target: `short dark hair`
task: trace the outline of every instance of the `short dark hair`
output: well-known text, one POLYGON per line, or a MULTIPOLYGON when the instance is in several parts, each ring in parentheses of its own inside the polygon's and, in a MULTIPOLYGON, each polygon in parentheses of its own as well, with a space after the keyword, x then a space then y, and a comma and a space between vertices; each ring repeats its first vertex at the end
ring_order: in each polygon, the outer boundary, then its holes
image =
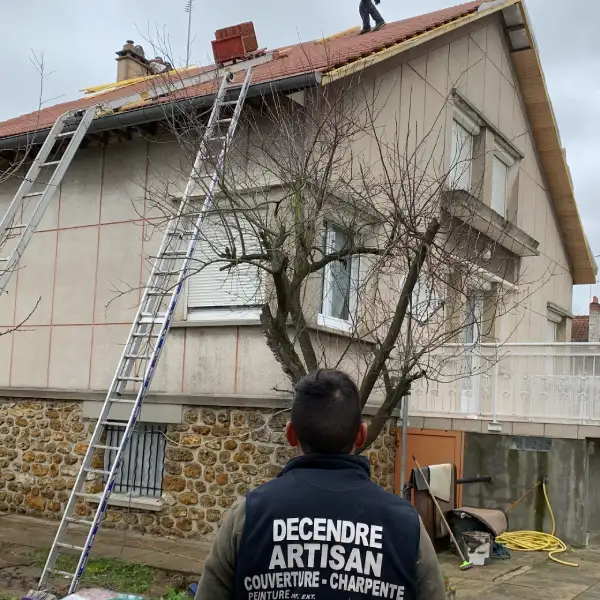
POLYGON ((349 453, 352 449, 362 422, 361 408, 358 388, 352 379, 346 374, 338 370, 328 370, 322 369, 306 376, 295 385, 295 394, 291 412, 291 421, 303 452, 307 454, 320 453, 328 454, 337 453, 349 453))

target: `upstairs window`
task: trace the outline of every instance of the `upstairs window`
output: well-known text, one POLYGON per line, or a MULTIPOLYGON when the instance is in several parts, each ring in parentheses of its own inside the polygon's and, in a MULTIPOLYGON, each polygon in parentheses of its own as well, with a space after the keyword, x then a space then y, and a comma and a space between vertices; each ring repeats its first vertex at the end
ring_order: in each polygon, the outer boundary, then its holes
POLYGON ((456 120, 453 120, 452 131, 451 162, 451 168, 449 180, 449 185, 452 190, 460 190, 471 191, 472 173, 473 150, 474 146, 473 135, 460 123, 456 120))
MULTIPOLYGON (((359 255, 336 261, 330 262, 323 271, 322 302, 321 311, 318 317, 318 324, 346 331, 352 331, 355 326, 358 295, 358 282, 360 263, 359 255)), ((327 254, 342 251, 348 248, 351 243, 347 233, 335 225, 329 225, 326 231, 325 250, 327 254)))
POLYGON ((494 152, 492 167, 492 173, 491 208, 505 219, 507 218, 508 194, 508 181, 510 168, 515 164, 515 160, 506 152, 498 148, 494 152))
POLYGON ((220 218, 211 218, 206 220, 196 249, 192 271, 199 270, 188 278, 188 321, 258 320, 264 297, 259 268, 250 264, 239 264, 229 269, 222 269, 228 263, 220 257, 225 253, 234 249, 239 257, 243 247, 246 253, 259 252, 261 248, 255 231, 248 225, 240 224, 239 219, 229 224, 224 224, 220 218))

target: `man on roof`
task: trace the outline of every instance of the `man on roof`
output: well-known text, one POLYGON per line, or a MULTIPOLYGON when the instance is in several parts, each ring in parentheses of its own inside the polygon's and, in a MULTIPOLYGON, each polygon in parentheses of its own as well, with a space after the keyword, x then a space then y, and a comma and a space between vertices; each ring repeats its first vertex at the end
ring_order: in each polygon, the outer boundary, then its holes
POLYGON ((347 600, 351 598, 379 598, 389 600, 446 600, 445 586, 432 544, 416 510, 404 499, 388 492, 371 480, 369 459, 354 452, 363 446, 367 436, 367 426, 362 419, 359 392, 353 380, 345 373, 335 370, 321 370, 305 377, 296 385, 290 420, 286 427, 286 437, 291 446, 299 448, 299 456, 288 463, 278 477, 248 493, 226 516, 206 562, 195 600, 282 600, 294 598, 312 600, 347 600))
POLYGON ((373 31, 377 31, 384 27, 386 24, 380 13, 374 4, 379 5, 381 0, 360 0, 359 10, 363 23, 362 29, 360 30, 360 34, 364 34, 373 31), (370 19, 372 18, 375 23, 374 27, 372 29, 370 19))

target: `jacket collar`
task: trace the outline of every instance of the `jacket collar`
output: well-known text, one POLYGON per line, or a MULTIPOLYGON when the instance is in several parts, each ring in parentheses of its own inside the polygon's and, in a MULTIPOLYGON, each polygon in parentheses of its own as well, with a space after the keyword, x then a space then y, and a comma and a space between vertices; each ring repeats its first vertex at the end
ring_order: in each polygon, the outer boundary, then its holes
POLYGON ((297 457, 288 462, 281 472, 279 476, 282 476, 292 471, 298 470, 313 469, 334 470, 355 471, 357 475, 368 478, 370 478, 370 462, 366 457, 346 454, 310 454, 297 457))

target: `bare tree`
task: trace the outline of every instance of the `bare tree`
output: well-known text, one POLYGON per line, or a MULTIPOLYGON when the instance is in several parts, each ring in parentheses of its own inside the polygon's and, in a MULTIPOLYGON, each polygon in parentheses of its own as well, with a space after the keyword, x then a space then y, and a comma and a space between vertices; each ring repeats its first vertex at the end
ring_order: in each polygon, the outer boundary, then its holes
MULTIPOLYGON (((483 151, 465 160, 461 148, 452 148, 445 128, 448 98, 426 131, 409 104, 399 114, 390 109, 391 97, 399 88, 386 82, 386 94, 374 79, 362 77, 292 94, 272 94, 248 100, 238 133, 219 175, 216 198, 204 226, 192 275, 204 271, 226 288, 233 305, 260 310, 260 322, 266 343, 291 385, 318 368, 344 367, 358 378, 362 406, 378 405, 365 448, 373 442, 416 380, 433 381, 471 376, 478 370, 490 370, 495 357, 474 361, 480 341, 501 345, 512 332, 499 330, 502 316, 515 311, 533 291, 544 285, 553 274, 548 271, 529 280, 517 256, 506 249, 506 236, 490 220, 488 229, 481 226, 481 195, 485 178, 483 151)), ((178 91, 180 101, 167 107, 164 122, 181 149, 180 169, 171 164, 168 174, 145 191, 152 225, 164 224, 176 214, 182 181, 187 177, 206 127, 207 113, 180 99, 186 92, 178 91)), ((211 173, 216 165, 209 160, 205 171, 196 173, 197 199, 188 217, 193 224, 207 192, 211 173)))

